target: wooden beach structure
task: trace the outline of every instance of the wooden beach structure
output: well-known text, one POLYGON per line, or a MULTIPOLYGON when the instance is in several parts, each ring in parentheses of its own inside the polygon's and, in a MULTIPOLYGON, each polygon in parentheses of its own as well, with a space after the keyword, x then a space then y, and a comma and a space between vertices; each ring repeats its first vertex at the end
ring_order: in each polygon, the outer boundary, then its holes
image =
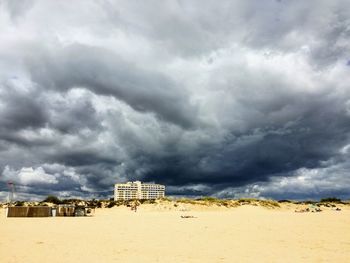
POLYGON ((90 216, 94 213, 94 208, 92 207, 73 205, 59 205, 55 207, 43 206, 10 206, 6 208, 6 216, 9 217, 63 217, 86 216, 90 216))
POLYGON ((75 214, 75 205, 58 205, 56 208, 56 216, 74 216, 75 214))
POLYGON ((33 207, 28 206, 28 207, 11 206, 7 208, 7 217, 49 217, 52 215, 51 211, 51 207, 43 206, 31 206, 33 207))
POLYGON ((73 205, 58 205, 56 208, 56 216, 87 216, 88 214, 91 215, 91 212, 93 208, 85 206, 73 205))

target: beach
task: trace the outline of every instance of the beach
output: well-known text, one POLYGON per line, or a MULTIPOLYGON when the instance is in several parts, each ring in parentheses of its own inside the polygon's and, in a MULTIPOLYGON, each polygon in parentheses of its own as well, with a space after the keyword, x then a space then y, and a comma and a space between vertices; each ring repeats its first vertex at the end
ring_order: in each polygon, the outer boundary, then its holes
POLYGON ((9 263, 21 262, 29 263, 52 262, 152 262, 339 262, 350 262, 350 210, 345 206, 341 211, 325 210, 319 213, 294 213, 294 207, 283 207, 275 209, 247 205, 234 208, 208 208, 188 207, 180 211, 167 206, 141 205, 136 213, 125 207, 119 207, 96 209, 95 214, 90 217, 9 218, 5 218, 4 209, 0 208, 0 262, 9 263))

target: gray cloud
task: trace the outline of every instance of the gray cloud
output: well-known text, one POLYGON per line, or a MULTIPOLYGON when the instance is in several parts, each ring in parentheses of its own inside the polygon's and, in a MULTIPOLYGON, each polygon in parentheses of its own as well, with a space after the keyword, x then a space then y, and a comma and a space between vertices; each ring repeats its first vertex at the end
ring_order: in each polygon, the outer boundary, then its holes
POLYGON ((90 47, 81 45, 74 45, 63 49, 53 51, 53 54, 36 54, 36 56, 28 59, 29 68, 32 77, 35 82, 44 87, 60 90, 66 90, 76 87, 82 87, 92 90, 95 94, 111 95, 126 102, 135 109, 141 111, 150 111, 155 113, 163 119, 186 127, 190 126, 196 121, 194 119, 195 107, 191 105, 181 88, 177 88, 175 83, 168 77, 162 74, 139 68, 135 65, 123 60, 110 51, 99 48, 90 47))
POLYGON ((40 198, 50 193, 63 197, 107 197, 111 195, 114 183, 129 180, 153 181, 166 184, 170 195, 215 195, 223 197, 246 196, 273 198, 317 198, 327 195, 334 195, 349 199, 347 170, 350 120, 349 59, 349 20, 347 16, 350 6, 346 1, 271 1, 259 1, 191 1, 134 3, 126 1, 76 1, 72 3, 45 1, 20 2, 2 1, 0 7, 0 31, 2 38, 0 45, 0 197, 6 196, 6 181, 15 181, 22 198, 40 198))
POLYGON ((46 113, 44 111, 37 100, 27 97, 30 96, 35 95, 35 91, 31 93, 24 91, 18 90, 15 83, 8 82, 10 83, 1 83, 1 94, 3 105, 1 105, 1 118, 0 122, 2 129, 19 129, 29 127, 34 127, 32 128, 43 126, 47 119, 46 113))
POLYGON ((16 22, 16 20, 24 16, 28 9, 30 9, 32 6, 34 1, 32 0, 23 0, 25 1, 17 0, 3 0, 0 2, 0 6, 7 9, 13 21, 16 22))

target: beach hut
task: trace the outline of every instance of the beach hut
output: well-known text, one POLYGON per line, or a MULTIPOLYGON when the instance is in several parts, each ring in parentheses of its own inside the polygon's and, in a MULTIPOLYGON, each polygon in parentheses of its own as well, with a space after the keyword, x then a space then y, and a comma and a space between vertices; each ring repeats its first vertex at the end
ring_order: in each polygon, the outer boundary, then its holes
POLYGON ((56 216, 75 216, 75 205, 58 205, 56 209, 56 216))
POLYGON ((77 216, 86 216, 86 208, 83 206, 76 206, 75 209, 74 215, 77 216))
POLYGON ((7 217, 50 217, 51 215, 51 208, 46 206, 35 206, 31 207, 25 206, 21 207, 11 206, 7 208, 7 217))
POLYGON ((92 209, 90 207, 78 205, 68 204, 60 204, 62 205, 58 205, 55 209, 56 209, 56 216, 87 216, 87 214, 91 215, 91 213, 92 209))

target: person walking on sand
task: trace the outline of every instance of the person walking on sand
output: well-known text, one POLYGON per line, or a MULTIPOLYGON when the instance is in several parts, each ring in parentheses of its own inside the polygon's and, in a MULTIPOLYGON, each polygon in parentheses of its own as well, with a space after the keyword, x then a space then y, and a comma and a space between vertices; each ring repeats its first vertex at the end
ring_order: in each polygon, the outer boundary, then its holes
POLYGON ((134 210, 134 212, 138 212, 137 211, 138 202, 136 201, 134 201, 131 207, 131 210, 134 210))
POLYGON ((140 204, 140 203, 137 199, 135 202, 135 212, 137 212, 137 209, 140 204))

